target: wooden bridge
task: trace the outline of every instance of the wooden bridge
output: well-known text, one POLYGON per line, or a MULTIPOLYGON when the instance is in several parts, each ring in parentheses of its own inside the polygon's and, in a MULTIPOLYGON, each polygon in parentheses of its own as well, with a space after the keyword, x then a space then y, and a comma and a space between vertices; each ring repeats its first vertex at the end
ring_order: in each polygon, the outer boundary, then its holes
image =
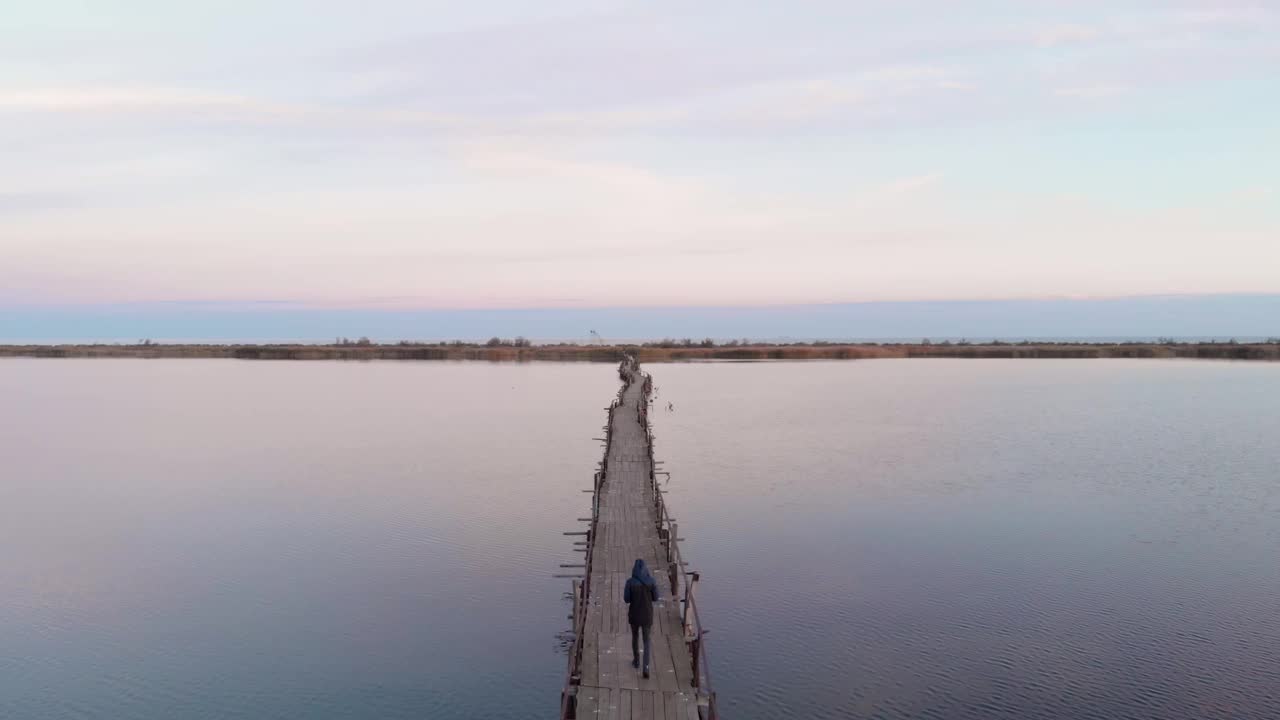
POLYGON ((567 533, 579 537, 575 549, 585 553, 585 562, 564 564, 584 571, 573 580, 573 634, 561 704, 561 720, 717 720, 716 705, 706 660, 705 634, 698 616, 695 595, 699 574, 687 571, 680 554, 676 521, 668 515, 655 466, 648 414, 652 381, 630 357, 618 367, 623 386, 610 406, 604 439, 605 457, 594 477, 591 514, 589 530, 567 533), (630 633, 622 591, 636 558, 642 558, 655 575, 662 597, 653 610, 651 678, 631 666, 630 633))

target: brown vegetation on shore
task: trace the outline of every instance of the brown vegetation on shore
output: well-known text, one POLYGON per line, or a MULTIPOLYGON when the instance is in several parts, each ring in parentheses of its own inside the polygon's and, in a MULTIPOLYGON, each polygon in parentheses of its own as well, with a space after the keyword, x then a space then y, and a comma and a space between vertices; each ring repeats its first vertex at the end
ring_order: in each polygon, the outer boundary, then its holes
POLYGON ((83 358, 214 358, 283 360, 475 360, 499 362, 552 361, 616 362, 629 353, 643 363, 720 360, 738 361, 903 358, 1066 358, 1089 359, 1116 358, 1178 358, 1280 361, 1280 338, 1261 343, 1193 343, 1171 342, 1145 343, 960 343, 864 344, 809 343, 780 344, 737 342, 719 344, 708 341, 693 343, 667 341, 642 345, 534 345, 528 342, 491 341, 483 344, 457 342, 377 344, 362 338, 359 342, 340 342, 328 345, 286 344, 161 344, 148 341, 138 344, 0 345, 0 357, 83 358))

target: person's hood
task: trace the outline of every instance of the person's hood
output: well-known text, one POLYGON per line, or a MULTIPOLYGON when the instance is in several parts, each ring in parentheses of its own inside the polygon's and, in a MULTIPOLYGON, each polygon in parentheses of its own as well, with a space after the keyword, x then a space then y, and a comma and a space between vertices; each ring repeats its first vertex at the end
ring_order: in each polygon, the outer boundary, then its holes
POLYGON ((652 583, 652 578, 646 565, 643 559, 636 559, 633 568, 632 577, 636 580, 647 583, 652 583))

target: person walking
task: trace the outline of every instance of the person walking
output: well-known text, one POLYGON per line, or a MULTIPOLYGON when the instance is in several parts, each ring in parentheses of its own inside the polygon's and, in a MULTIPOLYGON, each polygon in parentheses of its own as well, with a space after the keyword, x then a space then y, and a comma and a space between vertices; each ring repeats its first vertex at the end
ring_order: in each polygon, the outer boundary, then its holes
POLYGON ((643 678, 649 678, 649 672, 651 652, 650 633, 653 620, 653 603, 658 600, 659 594, 655 580, 650 574, 644 560, 638 558, 634 562, 632 576, 627 581, 624 588, 624 600, 628 605, 628 619, 631 630, 631 643, 633 654, 632 668, 641 667, 637 644, 639 636, 643 635, 643 678))

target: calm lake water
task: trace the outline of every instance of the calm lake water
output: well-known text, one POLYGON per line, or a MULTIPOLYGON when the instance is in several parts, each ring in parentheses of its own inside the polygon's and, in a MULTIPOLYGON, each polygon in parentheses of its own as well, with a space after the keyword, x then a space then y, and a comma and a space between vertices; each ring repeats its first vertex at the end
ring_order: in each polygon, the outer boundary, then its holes
MULTIPOLYGON (((658 454, 672 473, 669 497, 700 585, 714 679, 726 718, 1275 718, 1280 707, 1280 365, 1142 361, 889 360, 852 362, 656 365, 658 454)), ((0 368, 0 712, 2 718, 554 718, 563 669, 556 634, 568 626, 556 564, 573 560, 566 531, 583 512, 606 405, 617 387, 613 366, 577 364, 239 362, 220 360, 4 360, 0 368)))
POLYGON ((1169 361, 890 360, 839 363, 652 366, 661 404, 673 402, 674 412, 656 414, 659 454, 673 473, 670 496, 694 565, 705 572, 701 596, 713 632, 707 647, 727 718, 1139 719, 1280 718, 1280 365, 1169 361))

